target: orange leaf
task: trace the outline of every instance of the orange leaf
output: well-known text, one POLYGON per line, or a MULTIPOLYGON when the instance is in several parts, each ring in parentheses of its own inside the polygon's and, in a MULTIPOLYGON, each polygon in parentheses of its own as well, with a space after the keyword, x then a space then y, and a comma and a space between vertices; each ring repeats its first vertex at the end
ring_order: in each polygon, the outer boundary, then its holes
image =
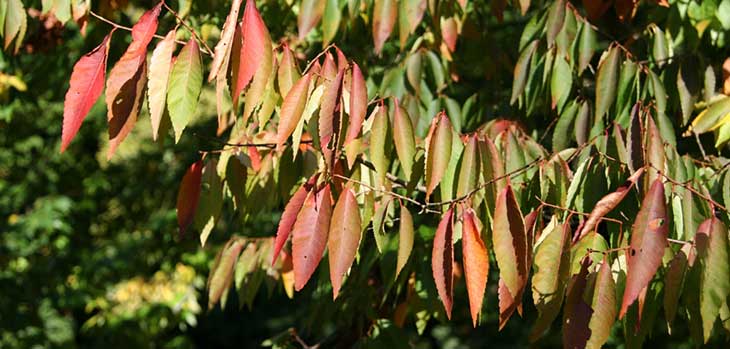
POLYGON ((668 242, 668 220, 665 201, 664 186, 660 179, 656 179, 651 186, 643 200, 641 208, 633 224, 629 251, 627 251, 627 270, 626 283, 619 318, 623 318, 628 308, 639 296, 641 292, 649 283, 662 263, 662 259, 668 242))
POLYGON ((304 287, 309 280, 316 269, 323 255, 326 246, 332 208, 330 189, 329 185, 325 185, 324 188, 317 191, 313 191, 308 194, 303 206, 297 217, 292 230, 292 246, 293 264, 295 280, 295 290, 299 291, 304 287))
POLYGON ((201 160, 200 160, 191 165, 184 175, 179 188, 177 199, 177 216, 179 231, 179 235, 182 236, 187 228, 193 221, 200 197, 202 173, 203 164, 201 160))
POLYGON ((308 97, 307 95, 311 78, 311 74, 307 73, 293 85, 284 99, 281 106, 279 124, 277 128, 277 150, 281 151, 288 138, 295 130, 304 110, 308 97))
POLYGON ((351 266, 355 258, 360 241, 361 229, 361 220, 358 206, 353 190, 348 188, 343 191, 333 211, 328 241, 330 273, 330 277, 333 289, 333 299, 337 298, 343 278, 351 266))
POLYGON ((469 207, 464 214, 463 221, 462 245, 463 253, 463 262, 473 326, 476 327, 477 319, 479 313, 482 307, 484 293, 486 288, 489 266, 488 254, 480 232, 475 221, 475 215, 473 210, 469 207))
POLYGON ((83 121, 92 107, 103 91, 107 58, 109 49, 109 42, 113 33, 113 29, 103 40, 100 45, 79 59, 79 60, 74 66, 70 81, 70 85, 65 97, 64 106, 64 114, 62 136, 61 153, 63 153, 77 133, 83 121))
POLYGON ((280 219, 275 240, 272 261, 272 266, 275 263, 281 251, 291 232, 292 228, 303 205, 308 193, 312 188, 316 182, 318 176, 316 175, 309 179, 306 183, 302 184, 290 199, 285 208, 280 219))
POLYGON ((434 237, 432 255, 432 271, 439 297, 443 304, 448 318, 450 319, 453 302, 453 266, 454 262, 453 251, 453 206, 445 214, 439 224, 434 237))
POLYGON ((359 67, 356 63, 353 63, 352 72, 350 94, 350 113, 349 124, 346 138, 345 145, 349 144, 353 140, 357 138, 364 122, 367 110, 367 88, 361 71, 359 67))

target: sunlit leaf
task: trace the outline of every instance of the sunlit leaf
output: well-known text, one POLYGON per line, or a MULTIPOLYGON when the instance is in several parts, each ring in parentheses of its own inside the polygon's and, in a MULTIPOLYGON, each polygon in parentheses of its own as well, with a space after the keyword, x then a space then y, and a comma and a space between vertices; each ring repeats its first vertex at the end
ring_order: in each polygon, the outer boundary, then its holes
POLYGON ((333 299, 336 299, 340 289, 342 280, 350 268, 355 258, 360 241, 361 232, 360 234, 361 223, 359 209, 354 192, 350 189, 345 189, 340 195, 332 213, 332 218, 329 225, 330 229, 327 245, 329 253, 330 278, 333 289, 333 299))
POLYGON ((295 282, 295 290, 300 291, 307 283, 316 269, 322 257, 326 246, 332 210, 331 194, 329 185, 326 185, 321 189, 309 192, 292 228, 292 247, 293 263, 295 282))

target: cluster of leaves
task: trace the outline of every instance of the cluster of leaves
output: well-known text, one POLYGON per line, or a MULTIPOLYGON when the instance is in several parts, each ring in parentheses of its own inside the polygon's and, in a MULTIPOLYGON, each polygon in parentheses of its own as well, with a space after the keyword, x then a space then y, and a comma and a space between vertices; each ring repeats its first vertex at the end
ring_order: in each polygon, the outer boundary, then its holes
MULTIPOLYGON (((180 19, 163 1, 147 12, 133 25, 131 44, 106 77, 109 43, 121 26, 115 25, 99 46, 76 63, 65 100, 61 151, 66 150, 105 86, 111 155, 134 127, 146 94, 154 137, 165 137, 171 126, 177 143, 195 114, 204 80, 203 53, 212 57, 207 81, 214 82, 221 150, 208 151, 186 171, 178 190, 177 213, 180 235, 194 228, 204 246, 221 217, 225 201, 230 203, 246 222, 287 202, 274 239, 232 238, 220 251, 209 277, 209 307, 226 302, 232 284, 238 291, 240 304, 251 304, 259 286, 281 280, 289 296, 310 284, 317 270, 328 270, 333 298, 354 296, 374 278, 373 265, 379 261, 384 300, 395 285, 407 284, 407 298, 398 304, 399 324, 410 311, 419 320, 433 316, 451 318, 455 284, 463 273, 474 327, 480 321, 492 258, 496 261, 499 327, 504 327, 515 311, 523 314, 523 299, 530 295, 538 314, 529 339, 537 342, 561 313, 565 347, 601 347, 619 324, 629 345, 639 346, 655 327, 661 308, 669 329, 677 316, 686 320, 695 343, 707 342, 714 332, 729 331, 730 262, 727 230, 730 184, 726 159, 719 156, 699 160, 679 151, 690 146, 675 131, 684 128, 689 135, 717 131, 715 144, 720 150, 730 137, 728 97, 717 91, 714 61, 703 61, 694 47, 681 55, 675 52, 693 32, 699 39, 712 21, 683 28, 681 37, 655 23, 646 26, 633 50, 604 33, 593 21, 604 17, 612 2, 580 9, 563 0, 549 2, 543 11, 534 11, 520 38, 510 101, 529 118, 555 116, 549 151, 542 141, 550 130, 529 131, 513 120, 472 117, 476 96, 460 104, 450 98, 441 112, 442 91, 456 78, 434 51, 423 49, 417 38, 403 60, 403 66, 384 75, 379 85, 337 46, 328 45, 301 72, 298 57, 287 42, 275 46, 254 1, 234 0, 213 51, 194 31, 176 56, 177 26, 158 42, 147 63, 148 45, 155 36, 163 7, 180 19), (425 277, 435 284, 435 295, 411 285, 425 277), (425 238, 413 220, 436 227, 434 234, 425 238), (426 250, 432 268, 424 272, 418 264, 426 250), (444 308, 424 306, 437 295, 444 308), (424 72, 424 58, 431 70, 424 72)), ((398 18, 402 48, 428 8, 445 62, 455 52, 462 19, 479 5, 465 2, 383 1, 372 1, 374 52, 380 53, 398 18)), ((299 36, 303 39, 322 17, 323 44, 332 42, 341 26, 342 1, 301 1, 298 14, 299 36)), ((669 19, 691 13, 686 6, 662 1, 646 10, 661 12, 669 19)), ((640 7, 634 2, 615 1, 614 12, 621 21, 630 21, 640 7)), ((350 17, 369 7, 372 2, 347 2, 350 17)), ((496 1, 496 14, 501 18, 505 2, 496 1)), ((723 26, 723 9, 712 15, 723 26)), ((531 3, 519 1, 523 14, 531 3)))

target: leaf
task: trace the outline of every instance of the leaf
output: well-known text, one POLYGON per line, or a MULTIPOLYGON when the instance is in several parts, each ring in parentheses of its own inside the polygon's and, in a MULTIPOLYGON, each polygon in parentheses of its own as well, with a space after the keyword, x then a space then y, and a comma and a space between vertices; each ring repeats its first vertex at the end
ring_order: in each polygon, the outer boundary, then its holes
POLYGON ((583 297, 587 284, 588 267, 590 264, 590 258, 582 258, 580 272, 572 277, 569 283, 567 291, 566 300, 563 313, 563 348, 584 348, 591 335, 591 330, 588 326, 593 313, 590 305, 586 303, 583 297))
POLYGON ((306 36, 317 24, 321 18, 324 12, 326 4, 326 0, 302 0, 299 11, 297 23, 298 23, 298 34, 299 40, 303 40, 306 36))
MULTIPOLYGON (((421 22, 427 7, 427 0, 403 0, 398 2, 402 5, 400 10, 401 18, 405 18, 404 28, 406 28, 405 32, 409 34, 413 33, 418 26, 421 22)), ((402 28, 398 30, 404 30, 402 28)))
POLYGON ((214 159, 207 162, 202 172, 201 183, 201 191, 199 197, 198 209, 196 210, 193 222, 195 227, 201 230, 200 241, 202 246, 204 247, 208 237, 215 225, 220 215, 223 202, 223 191, 222 182, 216 170, 217 164, 217 160, 214 159))
POLYGON ((701 134, 709 131, 713 131, 725 123, 730 112, 730 97, 723 97, 712 104, 698 115, 693 121, 690 128, 690 131, 697 134, 701 134))
POLYGON ((463 262, 473 326, 476 327, 478 316, 481 310, 488 277, 489 267, 488 253, 475 220, 475 212, 470 208, 465 211, 463 221, 462 245, 463 253, 463 262))
MULTIPOLYGON (((522 214, 514 196, 511 185, 507 184, 497 198, 492 225, 492 243, 500 274, 500 278, 516 305, 521 304, 521 296, 528 277, 527 244, 527 237, 522 214)), ((506 318, 503 322, 500 315, 500 328, 506 323, 506 318)))
POLYGON ((541 234, 535 250, 533 266, 532 287, 533 301, 538 311, 538 318, 535 325, 530 333, 530 341, 535 341, 547 330, 558 315, 562 305, 569 276, 570 266, 570 223, 559 225, 557 219, 554 215, 550 222, 541 234))
POLYGON ((728 231, 725 225, 718 219, 713 217, 703 222, 696 233, 696 242, 698 257, 701 264, 700 293, 700 310, 704 335, 704 342, 707 343, 710 337, 721 306, 726 303, 730 292, 730 266, 728 262, 728 231))
POLYGON ((572 101, 567 107, 563 109, 556 123, 552 138, 552 148, 553 152, 558 152, 567 148, 571 141, 571 137, 570 137, 572 125, 576 117, 578 110, 578 103, 572 101))
POLYGON ((456 48, 456 43, 458 38, 459 32, 458 24, 455 16, 451 16, 453 17, 443 18, 442 16, 440 25, 441 29, 441 34, 443 41, 446 45, 449 52, 454 52, 456 48))
MULTIPOLYGON (((342 83, 344 76, 344 70, 339 70, 336 76, 333 80, 327 80, 323 82, 324 87, 324 91, 321 102, 318 123, 319 138, 322 151, 324 154, 326 150, 331 152, 337 145, 340 126, 340 118, 342 91, 342 83)), ((326 157, 328 167, 331 167, 333 162, 330 157, 326 157)))
POLYGON ((451 124, 446 114, 441 113, 437 118, 426 153, 426 195, 428 198, 444 176, 451 156, 452 140, 452 135, 451 124))
POLYGON ((479 173, 480 160, 477 136, 473 135, 474 136, 468 137, 466 145, 462 153, 460 165, 460 169, 457 184, 456 198, 460 198, 470 193, 477 188, 477 183, 479 179, 479 173))
POLYGON ((158 43, 152 54, 150 61, 148 87, 148 99, 150 116, 152 127, 152 132, 153 140, 157 140, 165 109, 165 105, 168 88, 168 83, 171 71, 173 55, 175 48, 175 31, 171 30, 162 41, 158 43))
POLYGON ((359 67, 356 63, 353 63, 352 70, 350 93, 350 101, 349 116, 350 116, 346 139, 344 144, 347 145, 353 140, 357 138, 364 122, 367 111, 367 88, 361 71, 359 67))
MULTIPOLYGON (((237 28, 236 22, 237 23, 242 0, 233 0, 232 2, 230 11, 226 18, 220 35, 220 39, 214 49, 213 60, 208 78, 209 82, 213 81, 218 74, 227 74, 227 71, 224 71, 223 66, 227 67, 227 62, 230 57, 234 34, 237 28)), ((254 3, 254 1, 248 1, 248 3, 254 3)))
POLYGON ((388 157, 386 153, 387 142, 389 142, 388 136, 389 130, 389 120, 387 112, 387 107, 384 105, 380 105, 378 110, 373 117, 372 127, 370 133, 370 143, 369 147, 370 153, 370 159, 374 166, 381 184, 385 183, 386 175, 388 171, 388 157))
POLYGON ((566 5, 564 0, 557 0, 552 3, 548 11, 548 16, 546 24, 546 31, 547 45, 550 49, 554 44, 557 36, 563 26, 566 12, 566 5))
POLYGON ((515 103, 522 94, 525 89, 527 82, 530 61, 537 48, 539 41, 534 39, 522 52, 514 68, 514 80, 510 102, 511 105, 515 103))
POLYGON ((331 221, 328 241, 330 276, 333 289, 333 299, 336 299, 340 289, 342 280, 350 268, 355 258, 360 241, 361 231, 360 233, 361 223, 359 209, 354 192, 348 188, 341 193, 333 212, 331 221))
POLYGON ((175 141, 178 142, 181 136, 183 131, 191 120, 195 112, 203 82, 203 70, 198 43, 192 37, 185 46, 184 46, 175 60, 170 76, 167 98, 167 105, 175 135, 175 141))
POLYGON ((611 266, 607 257, 605 256, 596 276, 591 306, 593 313, 590 319, 589 326, 591 334, 586 346, 587 349, 601 349, 608 339, 611 333, 611 329, 615 321, 617 309, 616 291, 616 287, 611 270, 611 266))
POLYGON ((686 272, 688 267, 688 257, 691 245, 686 243, 674 256, 668 266, 665 275, 664 282, 665 288, 663 305, 669 334, 672 334, 672 324, 676 316, 680 297, 681 296, 686 272))
POLYGON ((572 69, 566 59, 562 56, 558 56, 555 61, 554 64, 551 77, 551 106, 553 109, 558 108, 558 110, 562 110, 571 91, 573 78, 572 75, 572 69))
POLYGON ((694 110, 694 105, 697 100, 700 88, 699 78, 696 69, 695 70, 697 62, 693 61, 683 60, 679 67, 677 74, 677 91, 678 93, 682 118, 682 125, 687 124, 691 115, 694 110))
POLYGON ((613 192, 606 195, 598 201, 583 225, 578 235, 578 240, 591 231, 597 230, 597 226, 604 216, 615 208, 624 199, 631 189, 636 183, 643 173, 643 166, 635 172, 620 186, 613 192))
POLYGON ((239 240, 234 240, 233 242, 226 245, 221 251, 221 253, 211 269, 211 275, 208 284, 208 309, 212 309, 218 302, 220 300, 224 293, 227 293, 231 285, 233 278, 234 266, 244 244, 239 240))
POLYGON ((22 41, 24 34, 23 28, 27 25, 26 11, 21 0, 9 0, 5 6, 3 35, 5 39, 4 48, 8 49, 13 40, 17 37, 16 43, 20 43, 22 41))
MULTIPOLYGON (((277 151, 282 151, 285 144, 290 135, 293 133, 301 119, 308 99, 308 91, 311 79, 311 74, 307 73, 292 86, 282 103, 281 106, 279 123, 277 127, 277 151)), ((298 149, 292 149, 296 152, 298 149)))
POLYGON ((414 229, 412 216, 406 207, 406 206, 401 203, 399 226, 399 240, 396 271, 395 277, 396 279, 407 262, 411 254, 414 240, 414 229))
POLYGON ((376 54, 380 55, 383 45, 390 35, 394 26, 397 14, 397 1, 391 0, 374 0, 373 17, 373 28, 374 50, 376 54))
POLYGON ((341 11, 337 0, 326 0, 326 2, 323 19, 322 30, 322 41, 323 39, 322 45, 327 46, 331 42, 338 30, 341 19, 341 11))
POLYGON ((75 136, 88 113, 103 91, 104 85, 106 65, 109 48, 109 42, 113 33, 113 30, 103 39, 99 46, 83 56, 79 60, 74 66, 69 85, 70 85, 65 97, 61 152, 62 154, 75 136))
POLYGON ((420 52, 416 52, 408 56, 406 60, 406 76, 409 83, 418 96, 420 92, 420 88, 422 77, 422 56, 420 52))
POLYGON ((447 318, 451 319, 451 313, 453 302, 453 266, 454 262, 453 249, 453 208, 450 208, 443 216, 436 230, 433 242, 432 257, 432 271, 438 294, 444 306, 446 312, 447 318))
POLYGON ((393 201, 393 196, 385 194, 381 196, 378 202, 375 206, 375 211, 372 217, 372 226, 373 234, 378 252, 379 253, 385 253, 390 241, 388 234, 385 230, 390 206, 393 201))
MULTIPOLYGON (((241 93, 257 75, 261 76, 259 80, 265 80, 268 79, 271 67, 270 63, 272 59, 271 42, 268 31, 259 13, 253 0, 249 0, 246 4, 243 16, 241 30, 241 36, 243 40, 239 54, 239 59, 240 65, 238 69, 238 74, 233 76, 233 93, 232 95, 234 108, 237 107, 239 98, 241 93), (269 69, 264 69, 268 66, 269 69)), ((254 82, 258 87, 251 86, 251 89, 263 90, 266 81, 259 81, 258 83, 254 82)), ((249 116, 245 112, 244 119, 249 116)), ((254 93, 260 96, 260 92, 254 93)))
POLYGON ((288 45, 284 43, 282 51, 281 61, 278 68, 277 76, 277 80, 280 96, 287 96, 289 91, 301 77, 297 63, 288 45))
POLYGON ((186 172, 182 180, 178 191, 177 202, 177 218, 180 237, 184 234, 187 228, 193 221, 200 197, 203 164, 200 160, 191 165, 191 166, 186 172))
POLYGON ((293 264, 295 280, 295 290, 300 291, 307 283, 316 269, 323 255, 327 242, 327 238, 332 210, 331 198, 329 185, 325 185, 322 189, 316 191, 312 191, 308 194, 303 206, 297 217, 292 230, 292 246, 293 264))
POLYGON ((630 124, 627 131, 626 144, 629 159, 628 166, 632 173, 638 171, 644 164, 644 146, 642 140, 642 121, 638 111, 639 107, 638 103, 634 105, 631 115, 630 124))
POLYGON ((620 54, 618 46, 611 46, 608 51, 599 64, 596 80, 596 107, 595 120, 602 120, 603 116, 608 112, 616 97, 616 93, 619 71, 619 56, 620 54))
POLYGON ((406 178, 411 178, 412 170, 414 162, 416 150, 414 133, 411 119, 406 110, 399 105, 397 97, 394 101, 393 139, 398 157, 406 178))
POLYGON ((660 179, 656 179, 653 183, 643 199, 640 209, 633 224, 629 250, 627 256, 627 278, 619 318, 623 318, 628 308, 639 296, 642 291, 649 283, 654 276, 662 262, 663 251, 667 245, 668 229, 668 221, 663 184, 660 179))
POLYGON ((272 267, 277 259, 293 228, 299 213, 304 205, 306 199, 308 198, 308 194, 312 189, 315 184, 318 177, 315 175, 309 179, 306 183, 302 184, 299 188, 289 200, 280 219, 275 239, 273 255, 272 256, 272 267))

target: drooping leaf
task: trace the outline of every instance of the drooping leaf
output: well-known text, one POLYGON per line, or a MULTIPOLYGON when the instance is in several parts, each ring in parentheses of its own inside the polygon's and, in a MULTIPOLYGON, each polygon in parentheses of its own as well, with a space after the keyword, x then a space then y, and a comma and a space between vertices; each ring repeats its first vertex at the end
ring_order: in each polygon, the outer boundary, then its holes
POLYGON ((722 221, 713 217, 702 223, 698 229, 696 236, 697 253, 702 271, 700 281, 700 311, 705 344, 710 337, 721 307, 725 304, 730 293, 730 269, 728 249, 728 230, 722 221))
POLYGON ((452 16, 447 18, 442 17, 440 26, 441 28, 441 35, 446 46, 449 52, 454 52, 456 48, 456 45, 458 37, 458 25, 456 17, 452 16))
POLYGON ((77 133, 83 121, 91 108, 97 100, 103 91, 104 85, 106 66, 109 48, 109 42, 113 33, 113 30, 103 39, 99 46, 83 56, 79 60, 74 66, 70 81, 70 85, 65 97, 61 152, 63 153, 77 133))
POLYGON ((563 348, 584 348, 591 335, 591 331, 589 324, 591 318, 594 311, 588 303, 583 299, 587 284, 588 268, 591 263, 590 257, 582 258, 580 270, 578 274, 573 275, 568 285, 566 299, 563 314, 563 348))
POLYGON ((341 103, 342 95, 342 83, 344 76, 344 70, 339 70, 334 79, 323 81, 324 91, 321 102, 318 123, 319 139, 322 151, 325 155, 325 159, 328 167, 331 167, 334 161, 327 153, 332 153, 337 145, 337 137, 339 136, 341 103))
POLYGON ((620 186, 613 192, 606 195, 598 201, 583 225, 578 236, 579 239, 589 232, 596 229, 598 224, 603 217, 617 206, 624 199, 631 189, 636 183, 643 173, 643 168, 639 168, 639 170, 635 172, 620 186))
POLYGON ((468 293, 473 326, 476 327, 478 316, 481 310, 488 277, 489 267, 488 253, 476 223, 475 212, 470 208, 464 212, 462 237, 463 263, 468 293))
POLYGON ((356 63, 353 63, 352 70, 350 93, 350 105, 349 110, 350 116, 345 145, 349 144, 353 140, 357 138, 364 122, 367 111, 367 88, 361 71, 359 67, 356 63))
POLYGON ((328 240, 330 274, 330 278, 333 289, 333 299, 336 299, 340 289, 342 280, 354 261, 360 241, 361 232, 360 234, 361 222, 359 209, 353 190, 348 188, 342 192, 333 210, 328 240))
POLYGON ((289 200, 282 214, 277 230, 272 258, 272 267, 277 259, 293 228, 299 214, 304 204, 318 177, 315 175, 299 187, 299 188, 289 200))
POLYGON ((389 135, 389 119, 386 105, 381 105, 373 117, 372 127, 370 133, 370 143, 369 147, 370 153, 370 159, 374 166, 376 172, 381 184, 385 182, 386 175, 388 171, 389 158, 386 152, 387 142, 389 142, 388 133, 389 135))
POLYGON ((607 257, 604 257, 595 279, 591 307, 593 311, 589 324, 590 332, 590 337, 586 345, 586 349, 601 349, 608 339, 611 333, 611 329, 615 321, 617 310, 616 287, 611 270, 611 266, 607 257))
MULTIPOLYGON (((311 74, 307 73, 293 85, 284 99, 281 106, 279 123, 277 129, 277 150, 281 151, 287 140, 297 127, 302 117, 308 99, 307 95, 311 78, 311 74)), ((296 152, 297 148, 292 150, 296 152)))
POLYGON ((679 302, 683 287, 685 276, 688 266, 688 258, 691 246, 690 244, 685 244, 675 255, 668 265, 664 280, 665 288, 663 306, 669 334, 672 334, 672 325, 677 313, 679 302))
POLYGON ((158 43, 152 54, 150 61, 148 85, 148 99, 150 116, 152 127, 152 132, 153 140, 157 140, 165 109, 165 104, 168 87, 168 83, 171 71, 173 55, 175 48, 175 30, 169 32, 163 40, 158 43))
POLYGON ((573 78, 572 75, 572 69, 566 58, 559 56, 555 59, 551 77, 551 105, 553 109, 557 108, 560 112, 562 110, 571 91, 573 78))
POLYGON ((27 20, 26 11, 21 0, 10 0, 3 4, 5 10, 4 17, 4 26, 2 34, 4 37, 4 47, 6 50, 17 36, 16 47, 19 47, 24 35, 24 28, 27 24, 27 20))
POLYGON ((537 48, 539 42, 538 40, 534 40, 523 50, 514 68, 514 80, 510 102, 510 104, 514 104, 522 94, 525 89, 527 82, 529 70, 529 65, 533 55, 537 48))
POLYGON ((288 45, 284 44, 282 48, 282 52, 281 61, 278 68, 277 76, 277 80, 280 96, 287 96, 290 90, 301 77, 297 63, 288 45))
POLYGON ((234 240, 233 242, 226 245, 222 250, 216 261, 211 269, 211 275, 208 281, 208 309, 212 309, 218 302, 224 294, 228 292, 232 282, 234 273, 234 268, 244 243, 240 240, 234 240))
POLYGON ((627 256, 627 278, 619 318, 623 318, 628 308, 639 296, 643 289, 647 286, 654 276, 662 262, 664 250, 668 243, 668 218, 666 212, 666 207, 663 182, 657 178, 651 185, 643 200, 639 211, 633 224, 629 250, 627 256))
POLYGON ((323 18, 322 28, 323 36, 323 41, 322 45, 325 46, 329 44, 332 40, 337 32, 341 19, 341 11, 338 0, 326 0, 325 8, 323 18))
POLYGON ((477 183, 479 179, 480 163, 480 159, 477 136, 475 135, 469 137, 462 153, 460 165, 460 169, 457 182, 457 186, 456 197, 462 197, 472 192, 477 187, 477 183))
POLYGON ((316 26, 323 14, 326 6, 326 0, 303 0, 301 2, 298 17, 298 36, 300 40, 304 39, 314 26, 316 26))
POLYGON ((327 242, 327 238, 332 210, 330 188, 328 184, 321 189, 309 192, 292 228, 292 247, 293 263, 295 282, 295 290, 299 291, 304 287, 309 280, 316 269, 323 255, 327 242))
POLYGON ((682 60, 677 73, 677 90, 679 98, 681 114, 682 115, 681 124, 684 125, 688 123, 691 115, 694 110, 694 105, 697 100, 700 88, 698 73, 696 69, 696 62, 691 60, 682 60))
POLYGON ((411 178, 412 170, 415 159, 416 148, 412 122, 406 110, 399 105, 397 97, 395 101, 393 123, 393 139, 398 157, 405 175, 407 178, 411 178))
POLYGON ((203 81, 203 71, 198 42, 191 38, 188 43, 184 46, 175 60, 170 76, 167 98, 167 105, 175 135, 176 142, 178 142, 183 132, 195 113, 203 81))
MULTIPOLYGON (((414 31, 421 22, 427 6, 427 0, 403 0, 399 2, 401 5, 399 18, 400 17, 404 23, 399 29, 407 33, 406 36, 414 32, 414 31)), ((401 46, 403 46, 402 42, 401 46)))
POLYGON ((399 234, 399 239, 397 261, 396 272, 395 276, 397 279, 398 276, 410 257, 413 246, 414 238, 414 229, 412 216, 405 205, 401 204, 400 209, 399 234))
POLYGON ((564 0, 557 0, 552 3, 548 11, 548 16, 546 24, 546 35, 548 48, 552 47, 558 34, 562 28, 564 24, 565 17, 566 11, 566 6, 564 0))
POLYGON ((373 28, 374 50, 376 54, 380 54, 384 44, 392 32, 397 16, 397 2, 393 0, 374 0, 373 19, 373 28))
POLYGON ((191 165, 184 175, 179 188, 177 199, 177 218, 180 237, 184 234, 187 228, 193 221, 200 197, 203 164, 200 160, 191 165))
POLYGON ((438 226, 433 240, 432 259, 432 271, 438 294, 444 306, 446 312, 447 318, 451 319, 451 314, 453 302, 453 266, 454 262, 453 249, 453 208, 450 208, 443 216, 438 226))
MULTIPOLYGON (((231 6, 230 12, 227 16, 222 29, 219 42, 214 49, 213 60, 208 78, 209 82, 214 80, 218 74, 225 74, 228 73, 221 68, 228 65, 226 62, 231 54, 231 52, 234 34, 237 28, 236 24, 238 20, 240 7, 243 0, 233 0, 231 6)), ((249 1, 250 3, 255 1, 249 1)))
POLYGON ((429 144, 426 155, 426 166, 425 170, 426 178, 426 195, 429 196, 440 182, 444 175, 451 157, 452 139, 452 133, 451 124, 446 114, 442 113, 438 117, 431 133, 429 144))
MULTIPOLYGON (((268 78, 270 71, 264 71, 258 72, 267 65, 271 69, 270 63, 272 59, 271 42, 268 31, 259 13, 253 0, 248 0, 245 7, 243 17, 241 29, 242 44, 240 52, 231 54, 238 54, 240 65, 238 69, 237 76, 233 76, 233 104, 236 108, 241 93, 249 84, 257 74, 261 76, 259 80, 268 78)), ((256 85, 265 86, 265 82, 260 82, 256 85)), ((244 114, 244 119, 248 116, 244 114)))
POLYGON ((602 117, 607 113, 613 104, 616 97, 619 71, 619 63, 620 49, 616 46, 611 46, 599 64, 596 80, 596 109, 595 116, 596 120, 602 120, 602 117))
MULTIPOLYGON (((528 273, 527 248, 527 237, 522 214, 515 198, 511 185, 508 184, 501 192, 497 199, 492 225, 492 243, 500 274, 500 278, 513 301, 515 305, 520 305, 522 293, 527 280, 528 273)), ((505 314, 506 319, 502 320, 502 313, 500 318, 500 328, 504 325, 510 314, 505 314)), ((502 301, 502 293, 500 293, 500 304, 502 301)), ((503 308, 500 305, 500 314, 503 308)))

